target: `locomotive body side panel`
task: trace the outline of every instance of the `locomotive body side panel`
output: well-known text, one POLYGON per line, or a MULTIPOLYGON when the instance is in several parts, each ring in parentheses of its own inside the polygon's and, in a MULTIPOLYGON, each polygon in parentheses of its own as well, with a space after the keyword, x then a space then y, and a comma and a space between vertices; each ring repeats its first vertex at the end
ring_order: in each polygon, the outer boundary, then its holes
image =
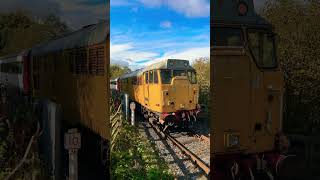
MULTIPOLYGON (((214 151, 210 153, 222 153, 229 149, 225 145, 225 135, 228 133, 235 133, 240 135, 240 141, 241 143, 237 150, 242 151, 240 150, 248 149, 248 126, 250 126, 250 111, 251 111, 250 107, 251 103, 250 98, 250 61, 239 49, 237 54, 226 55, 216 54, 213 55, 214 61, 212 68, 214 72, 214 83, 216 96, 215 100, 216 108, 213 125, 213 137, 212 135, 214 151)), ((227 51, 221 50, 223 52, 227 51)))
POLYGON ((106 99, 108 91, 107 83, 108 81, 105 70, 107 69, 107 58, 106 45, 102 43, 85 48, 65 50, 60 53, 50 54, 40 57, 35 56, 33 59, 34 64, 39 63, 39 71, 33 72, 33 77, 39 74, 39 78, 38 83, 36 78, 33 79, 34 97, 47 98, 62 105, 63 113, 63 118, 72 124, 76 124, 79 122, 107 139, 109 138, 107 123, 108 108, 106 99), (85 62, 94 64, 94 67, 90 68, 88 65, 84 66, 80 66, 73 62, 79 60, 79 59, 85 62), (75 54, 82 54, 84 55, 76 57, 75 54))
POLYGON ((81 31, 70 37, 70 43, 67 37, 50 42, 42 46, 36 46, 33 50, 31 62, 32 71, 31 74, 32 79, 33 97, 41 99, 49 99, 61 105, 63 113, 63 118, 69 125, 74 126, 80 124, 90 129, 105 139, 110 139, 110 123, 108 119, 109 112, 107 96, 109 92, 108 84, 109 80, 108 72, 109 66, 109 44, 107 38, 110 37, 104 23, 100 23, 97 28, 90 27, 81 31), (76 47, 67 48, 74 43, 76 47), (77 41, 79 41, 79 45, 84 44, 81 47, 77 46, 77 41), (87 42, 82 42, 85 35, 87 42), (82 37, 78 35, 84 34, 82 37), (96 41, 98 43, 92 43, 96 41))

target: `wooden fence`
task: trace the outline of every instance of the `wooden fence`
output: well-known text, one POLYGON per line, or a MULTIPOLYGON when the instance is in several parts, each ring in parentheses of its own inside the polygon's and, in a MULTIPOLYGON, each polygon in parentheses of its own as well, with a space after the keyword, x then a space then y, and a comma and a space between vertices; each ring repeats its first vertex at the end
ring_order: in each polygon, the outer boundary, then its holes
MULTIPOLYGON (((111 150, 113 150, 116 140, 117 137, 121 129, 123 121, 123 118, 122 105, 118 103, 114 109, 115 112, 110 116, 111 128, 111 150)), ((116 104, 111 104, 114 105, 116 104)), ((115 102, 114 100, 113 102, 115 102)))

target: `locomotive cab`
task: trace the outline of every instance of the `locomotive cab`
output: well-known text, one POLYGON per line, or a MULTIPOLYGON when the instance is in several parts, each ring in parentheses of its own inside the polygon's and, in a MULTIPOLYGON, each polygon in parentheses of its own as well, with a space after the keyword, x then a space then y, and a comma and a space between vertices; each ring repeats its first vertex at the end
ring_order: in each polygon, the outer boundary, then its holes
POLYGON ((196 121, 196 115, 199 109, 198 100, 199 92, 199 88, 197 83, 196 74, 195 70, 190 66, 188 61, 184 60, 168 60, 167 64, 168 68, 164 69, 159 69, 159 78, 161 93, 160 104, 161 108, 160 112, 163 112, 160 116, 160 123, 167 125, 176 125, 192 121, 192 122, 196 121))
POLYGON ((164 111, 169 112, 173 112, 181 110, 188 110, 195 109, 197 101, 198 89, 196 77, 196 74, 194 70, 178 70, 164 69, 160 71, 160 80, 162 92, 162 106, 164 111))
POLYGON ((278 65, 276 56, 275 37, 271 25, 255 13, 252 0, 242 0, 237 3, 233 1, 219 1, 214 4, 215 9, 211 24, 211 59, 213 59, 211 66, 213 73, 211 73, 212 87, 212 102, 214 110, 212 114, 211 131, 215 132, 211 141, 211 151, 216 171, 217 178, 224 179, 220 177, 218 172, 224 172, 228 171, 237 164, 243 169, 245 169, 245 174, 250 176, 248 171, 254 171, 255 167, 259 167, 259 162, 266 162, 270 169, 261 168, 267 171, 275 168, 275 162, 279 161, 278 145, 276 145, 276 138, 282 129, 282 113, 284 85, 283 75, 278 65))

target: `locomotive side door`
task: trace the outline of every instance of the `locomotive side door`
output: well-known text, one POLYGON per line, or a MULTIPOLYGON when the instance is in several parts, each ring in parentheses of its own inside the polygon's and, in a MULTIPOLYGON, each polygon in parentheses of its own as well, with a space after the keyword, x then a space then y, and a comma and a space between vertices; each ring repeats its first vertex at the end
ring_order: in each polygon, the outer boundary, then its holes
POLYGON ((250 61, 243 46, 243 40, 241 28, 227 28, 219 26, 213 29, 211 37, 214 37, 211 52, 212 63, 210 65, 212 70, 211 73, 211 78, 212 100, 212 110, 210 126, 213 133, 213 138, 210 139, 214 146, 211 146, 211 153, 218 154, 232 149, 232 151, 241 151, 247 148, 248 142, 248 128, 251 124, 250 121, 250 108, 251 104, 250 97, 250 75, 251 70, 250 61))
POLYGON ((149 106, 149 78, 148 71, 147 71, 145 72, 144 73, 144 86, 143 90, 144 96, 144 105, 149 106))

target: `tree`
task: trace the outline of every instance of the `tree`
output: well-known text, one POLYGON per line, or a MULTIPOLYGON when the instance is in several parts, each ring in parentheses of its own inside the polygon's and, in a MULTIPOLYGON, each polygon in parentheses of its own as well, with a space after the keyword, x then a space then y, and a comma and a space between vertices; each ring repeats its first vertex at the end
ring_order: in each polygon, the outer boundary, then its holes
POLYGON ((110 65, 110 78, 113 79, 114 79, 124 74, 131 72, 131 68, 130 70, 129 68, 125 66, 126 67, 122 67, 118 65, 110 65))
POLYGON ((273 24, 276 33, 280 37, 278 42, 278 58, 282 69, 284 73, 287 92, 287 101, 286 99, 287 109, 285 127, 288 127, 290 131, 304 127, 305 132, 310 132, 316 127, 314 123, 320 119, 320 53, 319 49, 320 45, 320 1, 313 1, 277 0, 268 0, 262 14, 267 20, 273 24))
POLYGON ((197 74, 197 79, 199 86, 200 90, 199 95, 199 103, 208 107, 208 106, 210 102, 209 100, 210 96, 210 62, 209 58, 199 58, 194 61, 192 65, 195 69, 197 74))
POLYGON ((33 24, 32 20, 27 12, 23 11, 17 11, 17 12, 6 14, 0 14, 0 50, 4 48, 7 44, 10 39, 10 36, 15 29, 24 29, 29 27, 33 24))
POLYGON ((64 33, 69 32, 69 28, 57 17, 53 15, 44 18, 43 23, 40 23, 35 20, 35 17, 32 17, 29 13, 25 11, 20 10, 12 13, 0 14, 0 56, 10 54, 17 53, 25 49, 31 48, 33 46, 39 43, 45 42, 52 39, 56 38, 64 33))
POLYGON ((43 24, 47 25, 52 27, 52 32, 51 32, 53 35, 55 37, 64 33, 69 32, 70 32, 70 30, 68 26, 63 22, 60 19, 60 18, 52 14, 49 15, 44 18, 43 24))

